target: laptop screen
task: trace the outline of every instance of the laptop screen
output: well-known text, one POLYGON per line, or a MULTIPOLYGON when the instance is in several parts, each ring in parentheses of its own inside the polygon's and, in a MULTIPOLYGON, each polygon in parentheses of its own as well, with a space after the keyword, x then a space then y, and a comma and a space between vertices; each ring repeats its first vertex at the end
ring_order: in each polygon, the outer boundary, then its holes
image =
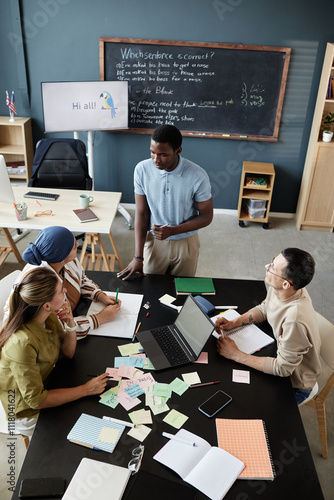
POLYGON ((175 322, 175 325, 182 334, 196 355, 199 356, 207 340, 211 334, 214 328, 214 325, 194 300, 192 296, 188 296, 183 307, 180 312, 175 322))

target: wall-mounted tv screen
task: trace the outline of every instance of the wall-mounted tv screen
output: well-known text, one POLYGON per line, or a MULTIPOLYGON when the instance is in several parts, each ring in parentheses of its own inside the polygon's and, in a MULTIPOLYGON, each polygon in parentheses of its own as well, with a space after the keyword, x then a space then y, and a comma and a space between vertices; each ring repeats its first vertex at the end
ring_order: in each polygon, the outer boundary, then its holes
POLYGON ((124 81, 120 82, 106 81, 97 81, 93 82, 42 82, 42 96, 45 133, 57 132, 105 130, 124 129, 128 128, 128 82, 124 81))

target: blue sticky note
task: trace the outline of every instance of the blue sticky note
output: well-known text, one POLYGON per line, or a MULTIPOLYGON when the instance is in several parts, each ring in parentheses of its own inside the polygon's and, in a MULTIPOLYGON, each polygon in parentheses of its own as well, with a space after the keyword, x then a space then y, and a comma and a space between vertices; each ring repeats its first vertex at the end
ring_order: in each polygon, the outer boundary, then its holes
POLYGON ((143 394, 144 394, 144 390, 137 384, 134 384, 130 386, 125 388, 125 392, 132 398, 135 398, 143 394))
POLYGON ((129 357, 115 357, 114 362, 114 367, 117 368, 121 365, 124 366, 129 366, 137 368, 143 368, 145 362, 145 358, 144 358, 133 356, 129 357))

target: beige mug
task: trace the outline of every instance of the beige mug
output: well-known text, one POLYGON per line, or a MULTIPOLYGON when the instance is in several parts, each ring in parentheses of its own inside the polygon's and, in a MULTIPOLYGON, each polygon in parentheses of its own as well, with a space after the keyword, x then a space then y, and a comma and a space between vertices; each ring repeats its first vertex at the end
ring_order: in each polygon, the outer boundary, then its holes
POLYGON ((79 196, 80 202, 80 206, 83 208, 85 208, 89 206, 89 204, 95 199, 91 196, 86 194, 83 194, 79 196))

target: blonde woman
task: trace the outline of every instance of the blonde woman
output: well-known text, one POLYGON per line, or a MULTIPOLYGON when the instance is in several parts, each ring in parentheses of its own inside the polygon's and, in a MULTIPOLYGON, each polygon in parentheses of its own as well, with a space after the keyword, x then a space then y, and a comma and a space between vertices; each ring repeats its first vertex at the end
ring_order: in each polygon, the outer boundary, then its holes
POLYGON ((107 374, 103 374, 80 386, 71 388, 46 390, 43 383, 58 360, 61 346, 64 356, 72 358, 75 352, 77 340, 76 327, 69 304, 64 298, 66 292, 61 281, 52 270, 43 267, 30 270, 14 287, 9 299, 9 315, 0 331, 0 432, 22 434, 30 437, 35 427, 38 415, 41 409, 57 406, 86 396, 100 394, 106 386, 107 374), (61 317, 64 327, 64 330, 57 316, 61 317))

